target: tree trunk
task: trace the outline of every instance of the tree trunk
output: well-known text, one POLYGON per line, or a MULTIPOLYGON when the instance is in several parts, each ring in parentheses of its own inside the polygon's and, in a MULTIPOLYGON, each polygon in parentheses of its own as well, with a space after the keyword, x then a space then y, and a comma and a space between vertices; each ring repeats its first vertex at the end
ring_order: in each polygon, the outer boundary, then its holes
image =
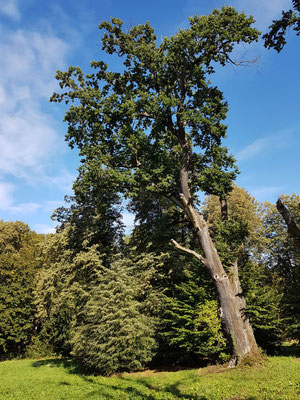
MULTIPOLYGON (((220 314, 223 330, 231 347, 232 357, 229 365, 232 367, 246 359, 255 359, 260 358, 260 355, 249 319, 245 313, 246 302, 242 292, 238 273, 237 262, 234 263, 228 275, 224 269, 209 233, 208 226, 203 216, 197 210, 193 204, 189 186, 189 173, 190 149, 182 123, 179 115, 178 120, 178 135, 182 151, 182 161, 180 173, 180 183, 181 191, 180 198, 183 210, 192 224, 197 236, 204 255, 204 257, 194 251, 179 245, 173 240, 172 242, 174 246, 197 257, 205 266, 208 270, 212 278, 217 291, 220 308, 220 314)), ((225 215, 225 206, 223 213, 225 215)))
MULTIPOLYGON (((207 224, 203 216, 197 210, 194 206, 189 186, 189 180, 190 148, 181 118, 180 111, 177 115, 178 136, 182 151, 182 160, 180 172, 180 183, 181 191, 180 198, 183 210, 192 224, 195 231, 204 254, 204 257, 194 251, 185 248, 179 245, 173 240, 172 245, 195 256, 203 263, 208 270, 213 280, 217 291, 220 308, 220 316, 224 332, 231 346, 232 354, 232 358, 230 364, 232 367, 246 359, 255 359, 260 357, 253 331, 245 312, 246 303, 242 293, 238 273, 237 263, 234 263, 228 276, 224 269, 211 238, 207 224)), ((225 214, 225 207, 222 213, 225 214)))
POLYGON ((173 241, 174 245, 182 250, 192 254, 202 261, 202 262, 208 270, 214 282, 218 295, 220 310, 220 316, 224 332, 228 340, 232 350, 232 358, 230 364, 231 367, 243 361, 246 357, 251 359, 255 359, 260 357, 259 351, 256 342, 248 317, 245 313, 246 303, 241 287, 238 272, 237 261, 235 261, 228 275, 225 271, 209 233, 208 226, 202 215, 190 204, 186 200, 185 196, 182 193, 181 198, 186 213, 192 223, 205 257, 203 257, 195 252, 184 248, 173 241))

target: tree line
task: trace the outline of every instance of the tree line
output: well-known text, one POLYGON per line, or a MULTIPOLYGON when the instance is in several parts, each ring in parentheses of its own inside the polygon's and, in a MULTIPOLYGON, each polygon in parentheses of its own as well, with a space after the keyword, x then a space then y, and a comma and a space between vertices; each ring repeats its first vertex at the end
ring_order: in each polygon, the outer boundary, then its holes
MULTIPOLYGON (((150 216, 148 211, 129 237, 122 235, 121 209, 109 202, 105 214, 102 201, 100 207, 86 208, 75 194, 69 209, 61 208, 55 213, 62 223, 57 234, 38 235, 22 222, 1 222, 0 281, 1 291, 0 336, 0 359, 26 356, 31 357, 57 354, 74 356, 87 368, 105 374, 127 370, 137 370, 148 365, 204 365, 208 363, 229 361, 233 351, 222 328, 218 299, 209 275, 202 265, 190 255, 171 249, 169 242, 173 237, 192 248, 197 247, 196 238, 177 214, 178 210, 167 203, 154 205, 150 216), (113 239, 108 246, 107 234, 113 239)), ((233 258, 238 260, 240 279, 247 305, 243 313, 248 316, 258 345, 267 353, 276 353, 283 341, 292 339, 299 340, 299 295, 300 291, 299 256, 299 239, 291 236, 284 218, 275 205, 268 203, 260 204, 242 188, 235 186, 228 196, 228 219, 223 222, 219 199, 214 195, 207 197, 201 209, 204 215, 209 215, 209 228, 222 262, 230 268, 233 258)), ((300 195, 283 196, 279 199, 289 211, 291 219, 300 227, 300 195)), ((96 199, 101 199, 103 189, 99 186, 94 194, 96 199)))
MULTIPOLYGON (((177 364, 228 361, 230 366, 254 362, 261 357, 260 347, 269 352, 275 351, 285 338, 299 339, 299 195, 281 196, 276 206, 268 203, 260 204, 244 190, 233 183, 238 171, 234 158, 221 142, 226 136, 225 120, 228 107, 221 91, 210 82, 216 63, 241 65, 250 61, 233 59, 232 53, 236 44, 257 41, 260 33, 252 26, 254 19, 229 7, 224 7, 206 16, 190 17, 190 27, 158 42, 154 30, 149 23, 125 29, 121 20, 114 18, 98 26, 103 30, 102 51, 123 60, 122 72, 112 72, 102 60, 91 62, 92 73, 84 74, 79 67, 71 67, 65 72, 57 71, 61 92, 53 94, 50 101, 72 103, 64 116, 69 128, 66 138, 70 146, 78 148, 81 159, 78 176, 73 186, 74 195, 66 198, 66 206, 56 210, 53 216, 59 223, 56 234, 43 236, 35 234, 24 223, 1 223, 2 246, 0 267, 3 274, 3 312, 0 318, 0 353, 2 358, 24 354, 54 352, 74 356, 88 368, 106 374, 126 370, 137 370, 146 365, 177 364), (122 212, 125 199, 137 222, 130 236, 123 235, 122 212), (200 204, 198 197, 200 191, 206 193, 206 200, 200 204)), ((290 26, 298 21, 292 11, 290 26)), ((265 37, 266 45, 272 39, 265 37)))

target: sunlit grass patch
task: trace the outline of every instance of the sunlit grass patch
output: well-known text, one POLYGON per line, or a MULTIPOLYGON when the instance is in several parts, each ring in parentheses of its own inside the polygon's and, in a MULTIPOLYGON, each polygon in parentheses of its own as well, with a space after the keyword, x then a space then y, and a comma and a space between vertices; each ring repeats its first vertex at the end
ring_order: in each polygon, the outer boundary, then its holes
POLYGON ((170 372, 164 372, 146 371, 132 374, 126 373, 113 376, 109 378, 90 374, 84 374, 77 365, 70 360, 63 359, 29 360, 8 361, 0 363, 0 400, 76 400, 83 399, 128 400, 133 399, 142 400, 171 400, 175 399, 198 400, 258 400, 262 399, 287 400, 295 400, 300 397, 300 363, 298 357, 271 357, 263 364, 257 366, 238 368, 233 370, 208 368, 170 372))

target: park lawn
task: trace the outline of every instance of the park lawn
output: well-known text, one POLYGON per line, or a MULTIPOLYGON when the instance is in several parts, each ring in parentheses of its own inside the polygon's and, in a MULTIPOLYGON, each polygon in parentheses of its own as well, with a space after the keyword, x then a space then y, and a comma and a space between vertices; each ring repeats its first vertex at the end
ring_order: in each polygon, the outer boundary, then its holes
POLYGON ((295 357, 270 357, 264 364, 253 367, 245 367, 232 370, 226 370, 219 367, 211 367, 195 370, 184 370, 173 372, 163 372, 147 371, 131 374, 126 373, 108 378, 99 376, 82 374, 72 362, 64 359, 28 360, 5 361, 0 363, 0 400, 72 400, 91 399, 122 400, 128 399, 159 400, 168 399, 205 400, 216 400, 223 399, 240 400, 244 399, 251 400, 257 399, 292 400, 300 399, 300 359, 295 357))

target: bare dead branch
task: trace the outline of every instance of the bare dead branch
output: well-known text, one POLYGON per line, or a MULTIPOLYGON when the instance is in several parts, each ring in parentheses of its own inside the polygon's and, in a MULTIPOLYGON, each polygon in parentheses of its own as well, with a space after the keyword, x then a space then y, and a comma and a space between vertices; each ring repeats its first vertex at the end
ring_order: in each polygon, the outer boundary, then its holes
POLYGON ((171 243, 176 249, 177 249, 181 251, 189 254, 192 255, 202 262, 204 265, 206 261, 205 258, 200 255, 200 254, 193 250, 187 248, 179 244, 173 239, 172 238, 171 243))

